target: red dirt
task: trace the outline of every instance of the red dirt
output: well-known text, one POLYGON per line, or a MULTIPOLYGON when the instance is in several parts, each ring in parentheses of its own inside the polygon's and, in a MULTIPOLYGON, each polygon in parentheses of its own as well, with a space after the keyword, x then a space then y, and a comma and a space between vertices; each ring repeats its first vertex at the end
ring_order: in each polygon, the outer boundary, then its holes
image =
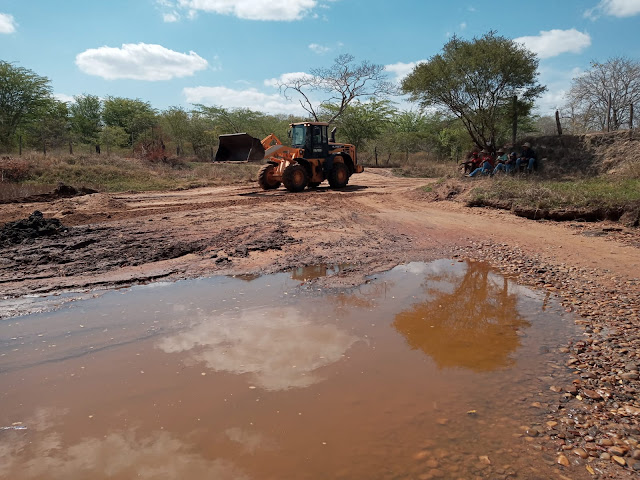
POLYGON ((283 190, 264 192, 255 186, 205 188, 186 191, 87 195, 40 203, 0 205, 0 224, 25 218, 35 210, 43 212, 45 218, 58 218, 69 230, 59 235, 27 240, 22 244, 4 246, 0 274, 4 295, 9 297, 146 282, 158 278, 173 279, 214 274, 234 274, 278 271, 300 265, 349 263, 355 266, 344 274, 325 281, 357 284, 364 276, 402 262, 452 256, 460 248, 487 241, 507 244, 541 256, 542 260, 590 268, 606 269, 617 276, 635 275, 640 269, 640 250, 628 244, 639 238, 636 231, 625 229, 600 238, 581 235, 583 228, 602 230, 602 225, 576 228, 575 224, 539 223, 500 211, 468 208, 453 202, 430 203, 415 192, 426 180, 393 178, 384 172, 369 172, 352 177, 350 187, 340 192, 322 188, 293 195, 283 190), (614 235, 626 237, 626 243, 609 239, 614 235))

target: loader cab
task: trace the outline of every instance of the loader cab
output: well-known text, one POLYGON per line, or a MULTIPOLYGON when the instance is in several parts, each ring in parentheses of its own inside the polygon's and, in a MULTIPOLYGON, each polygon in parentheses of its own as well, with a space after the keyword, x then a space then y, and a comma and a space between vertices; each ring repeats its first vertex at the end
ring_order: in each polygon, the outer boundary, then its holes
POLYGON ((300 123, 291 125, 291 135, 292 147, 304 149, 304 158, 326 158, 329 152, 328 139, 328 124, 324 123, 315 123, 300 123))

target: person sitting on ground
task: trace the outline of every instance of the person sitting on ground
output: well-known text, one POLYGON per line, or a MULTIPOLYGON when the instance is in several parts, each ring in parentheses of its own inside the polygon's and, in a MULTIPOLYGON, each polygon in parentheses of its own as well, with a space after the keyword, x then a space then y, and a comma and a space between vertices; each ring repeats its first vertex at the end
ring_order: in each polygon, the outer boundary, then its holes
POLYGON ((516 162, 516 171, 520 171, 521 165, 526 165, 527 172, 530 173, 537 169, 537 156, 534 150, 531 149, 530 143, 526 142, 522 145, 522 150, 520 156, 516 162))
POLYGON ((479 166, 477 163, 479 160, 478 156, 478 152, 474 151, 467 156, 467 160, 462 164, 464 168, 464 174, 470 173, 472 171, 479 166))
POLYGON ((470 174, 466 175, 469 177, 473 177, 480 173, 486 175, 490 175, 493 171, 494 168, 493 163, 493 158, 491 154, 487 150, 483 149, 480 153, 481 153, 480 157, 482 162, 482 165, 474 170, 470 174))
POLYGON ((507 172, 511 169, 507 167, 507 163, 509 159, 509 157, 505 152, 504 148, 499 148, 496 153, 498 154, 496 161, 497 163, 492 173, 493 176, 498 172, 503 171, 507 172))

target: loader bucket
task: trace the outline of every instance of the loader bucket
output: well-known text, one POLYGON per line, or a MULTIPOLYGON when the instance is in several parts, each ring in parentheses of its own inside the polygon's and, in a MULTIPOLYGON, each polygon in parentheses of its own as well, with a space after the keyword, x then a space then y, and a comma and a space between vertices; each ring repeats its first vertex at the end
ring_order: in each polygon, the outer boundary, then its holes
POLYGON ((259 140, 245 133, 239 133, 237 134, 221 135, 219 138, 219 147, 215 157, 215 162, 230 161, 251 161, 260 162, 264 157, 265 150, 259 140))

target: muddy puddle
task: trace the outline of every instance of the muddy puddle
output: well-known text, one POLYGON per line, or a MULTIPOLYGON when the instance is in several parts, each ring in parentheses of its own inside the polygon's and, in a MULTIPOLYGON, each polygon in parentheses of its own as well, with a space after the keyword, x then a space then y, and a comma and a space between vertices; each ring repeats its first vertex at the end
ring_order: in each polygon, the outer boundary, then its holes
POLYGON ((445 260, 399 266, 352 290, 326 291, 304 280, 319 274, 335 274, 338 267, 251 278, 211 278, 133 287, 68 305, 55 312, 0 321, 0 426, 27 427, 21 430, 0 430, 0 478, 25 479, 270 479, 560 478, 553 452, 540 452, 523 428, 545 424, 550 385, 564 385, 567 379, 556 349, 576 334, 573 319, 552 300, 493 273, 485 264, 445 260))

